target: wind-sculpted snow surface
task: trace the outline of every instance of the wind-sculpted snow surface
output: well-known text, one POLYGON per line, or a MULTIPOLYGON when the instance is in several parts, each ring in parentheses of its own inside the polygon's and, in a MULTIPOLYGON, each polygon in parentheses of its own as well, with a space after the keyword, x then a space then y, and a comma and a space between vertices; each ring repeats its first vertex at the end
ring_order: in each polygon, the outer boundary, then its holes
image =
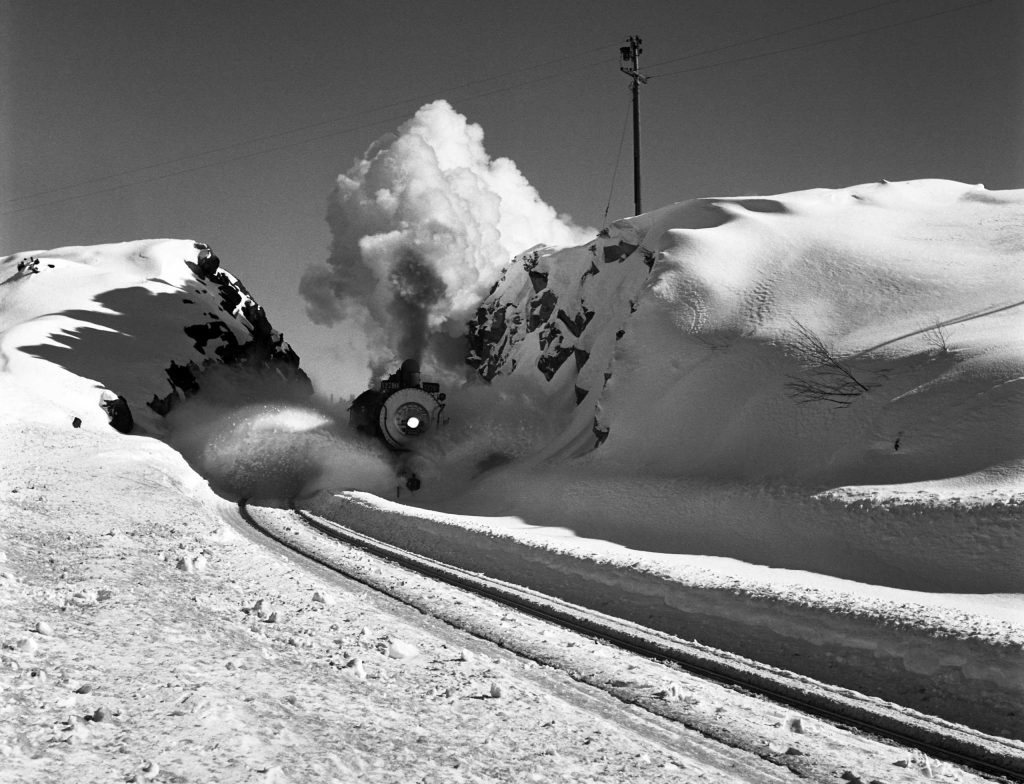
POLYGON ((799 192, 772 197, 703 199, 681 203, 617 223, 582 248, 539 248, 516 258, 470 324, 471 362, 496 389, 531 386, 550 410, 564 412, 562 431, 537 448, 537 461, 490 471, 458 497, 425 501, 425 505, 472 514, 516 514, 532 524, 554 524, 633 548, 668 553, 704 553, 919 590, 1024 591, 1024 525, 1024 275, 1024 191, 995 192, 950 181, 929 180, 799 192))

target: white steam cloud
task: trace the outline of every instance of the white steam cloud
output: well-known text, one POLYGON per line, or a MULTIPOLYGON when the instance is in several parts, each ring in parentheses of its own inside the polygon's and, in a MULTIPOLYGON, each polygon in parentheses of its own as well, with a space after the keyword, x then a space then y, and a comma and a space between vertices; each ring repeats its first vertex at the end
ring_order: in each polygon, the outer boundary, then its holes
POLYGON ((343 321, 366 335, 368 355, 376 369, 399 358, 438 359, 430 350, 438 336, 454 337, 463 333, 464 324, 512 256, 537 244, 574 245, 587 241, 595 230, 580 228, 547 206, 509 158, 490 159, 483 146, 483 131, 442 100, 424 106, 395 133, 379 139, 347 173, 339 176, 326 216, 333 236, 329 259, 306 270, 300 289, 313 322, 330 325, 343 321))

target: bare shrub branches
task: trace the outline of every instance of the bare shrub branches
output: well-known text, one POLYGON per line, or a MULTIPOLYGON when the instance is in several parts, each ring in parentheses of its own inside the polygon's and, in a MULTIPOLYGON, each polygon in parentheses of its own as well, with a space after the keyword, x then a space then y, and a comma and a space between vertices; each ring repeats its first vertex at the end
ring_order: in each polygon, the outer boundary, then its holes
POLYGON ((936 324, 922 332, 926 345, 930 348, 932 353, 939 356, 944 356, 950 352, 949 345, 949 330, 942 322, 937 322, 936 324))
POLYGON ((848 407, 860 396, 869 392, 880 384, 860 380, 850 367, 837 358, 833 350, 825 344, 822 338, 800 322, 795 320, 795 335, 794 345, 806 367, 806 373, 801 376, 789 376, 790 380, 786 385, 790 396, 799 404, 818 402, 830 403, 837 407, 848 407))

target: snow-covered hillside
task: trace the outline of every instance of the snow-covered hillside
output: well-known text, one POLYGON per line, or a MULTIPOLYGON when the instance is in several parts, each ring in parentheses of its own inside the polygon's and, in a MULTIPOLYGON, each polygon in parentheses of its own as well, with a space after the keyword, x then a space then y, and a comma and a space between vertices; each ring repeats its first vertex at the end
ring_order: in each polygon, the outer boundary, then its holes
POLYGON ((162 431, 161 417, 178 402, 198 391, 207 370, 228 366, 312 391, 295 353, 272 327, 264 311, 235 276, 219 267, 219 260, 206 244, 185 240, 152 240, 18 253, 0 260, 0 367, 26 386, 25 393, 52 401, 53 409, 70 422, 74 416, 86 421, 105 417, 99 406, 102 392, 126 398, 136 423, 145 431, 162 431))
MULTIPOLYGON (((711 554, 922 591, 1020 591, 1024 585, 1021 515, 1024 483, 1024 191, 997 192, 940 179, 806 191, 770 197, 698 199, 615 223, 584 248, 536 248, 515 258, 470 324, 471 360, 494 389, 542 399, 544 444, 532 458, 486 473, 460 490, 425 498, 423 504, 471 514, 514 514, 530 522, 554 522, 584 536, 656 552, 711 554)), ((500 442, 481 438, 477 466, 500 464, 500 442)))
POLYGON ((946 181, 914 181, 801 192, 772 197, 703 199, 685 202, 613 224, 585 248, 531 250, 515 259, 471 323, 472 359, 484 378, 529 375, 555 404, 574 405, 579 412, 558 443, 564 455, 580 455, 603 443, 595 459, 648 474, 787 481, 822 487, 870 482, 909 482, 1004 469, 991 482, 1002 485, 1024 455, 1024 328, 1024 192, 996 192, 946 181))

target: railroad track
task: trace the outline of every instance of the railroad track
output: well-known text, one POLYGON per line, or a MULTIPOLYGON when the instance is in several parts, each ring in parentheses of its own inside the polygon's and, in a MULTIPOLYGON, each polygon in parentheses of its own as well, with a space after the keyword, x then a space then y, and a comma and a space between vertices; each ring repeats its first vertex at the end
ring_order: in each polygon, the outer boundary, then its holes
MULTIPOLYGON (((676 637, 515 585, 428 558, 352 530, 339 523, 293 508, 287 511, 291 520, 327 538, 398 565, 403 568, 644 657, 670 663, 692 674, 752 692, 839 725, 845 725, 915 748, 930 756, 969 767, 983 774, 1024 782, 1024 744, 990 735, 853 692, 676 637)), ((346 569, 287 531, 288 527, 254 515, 243 501, 238 504, 239 515, 247 524, 283 546, 346 577, 410 603, 406 597, 397 596, 387 581, 375 578, 371 571, 346 569)))

